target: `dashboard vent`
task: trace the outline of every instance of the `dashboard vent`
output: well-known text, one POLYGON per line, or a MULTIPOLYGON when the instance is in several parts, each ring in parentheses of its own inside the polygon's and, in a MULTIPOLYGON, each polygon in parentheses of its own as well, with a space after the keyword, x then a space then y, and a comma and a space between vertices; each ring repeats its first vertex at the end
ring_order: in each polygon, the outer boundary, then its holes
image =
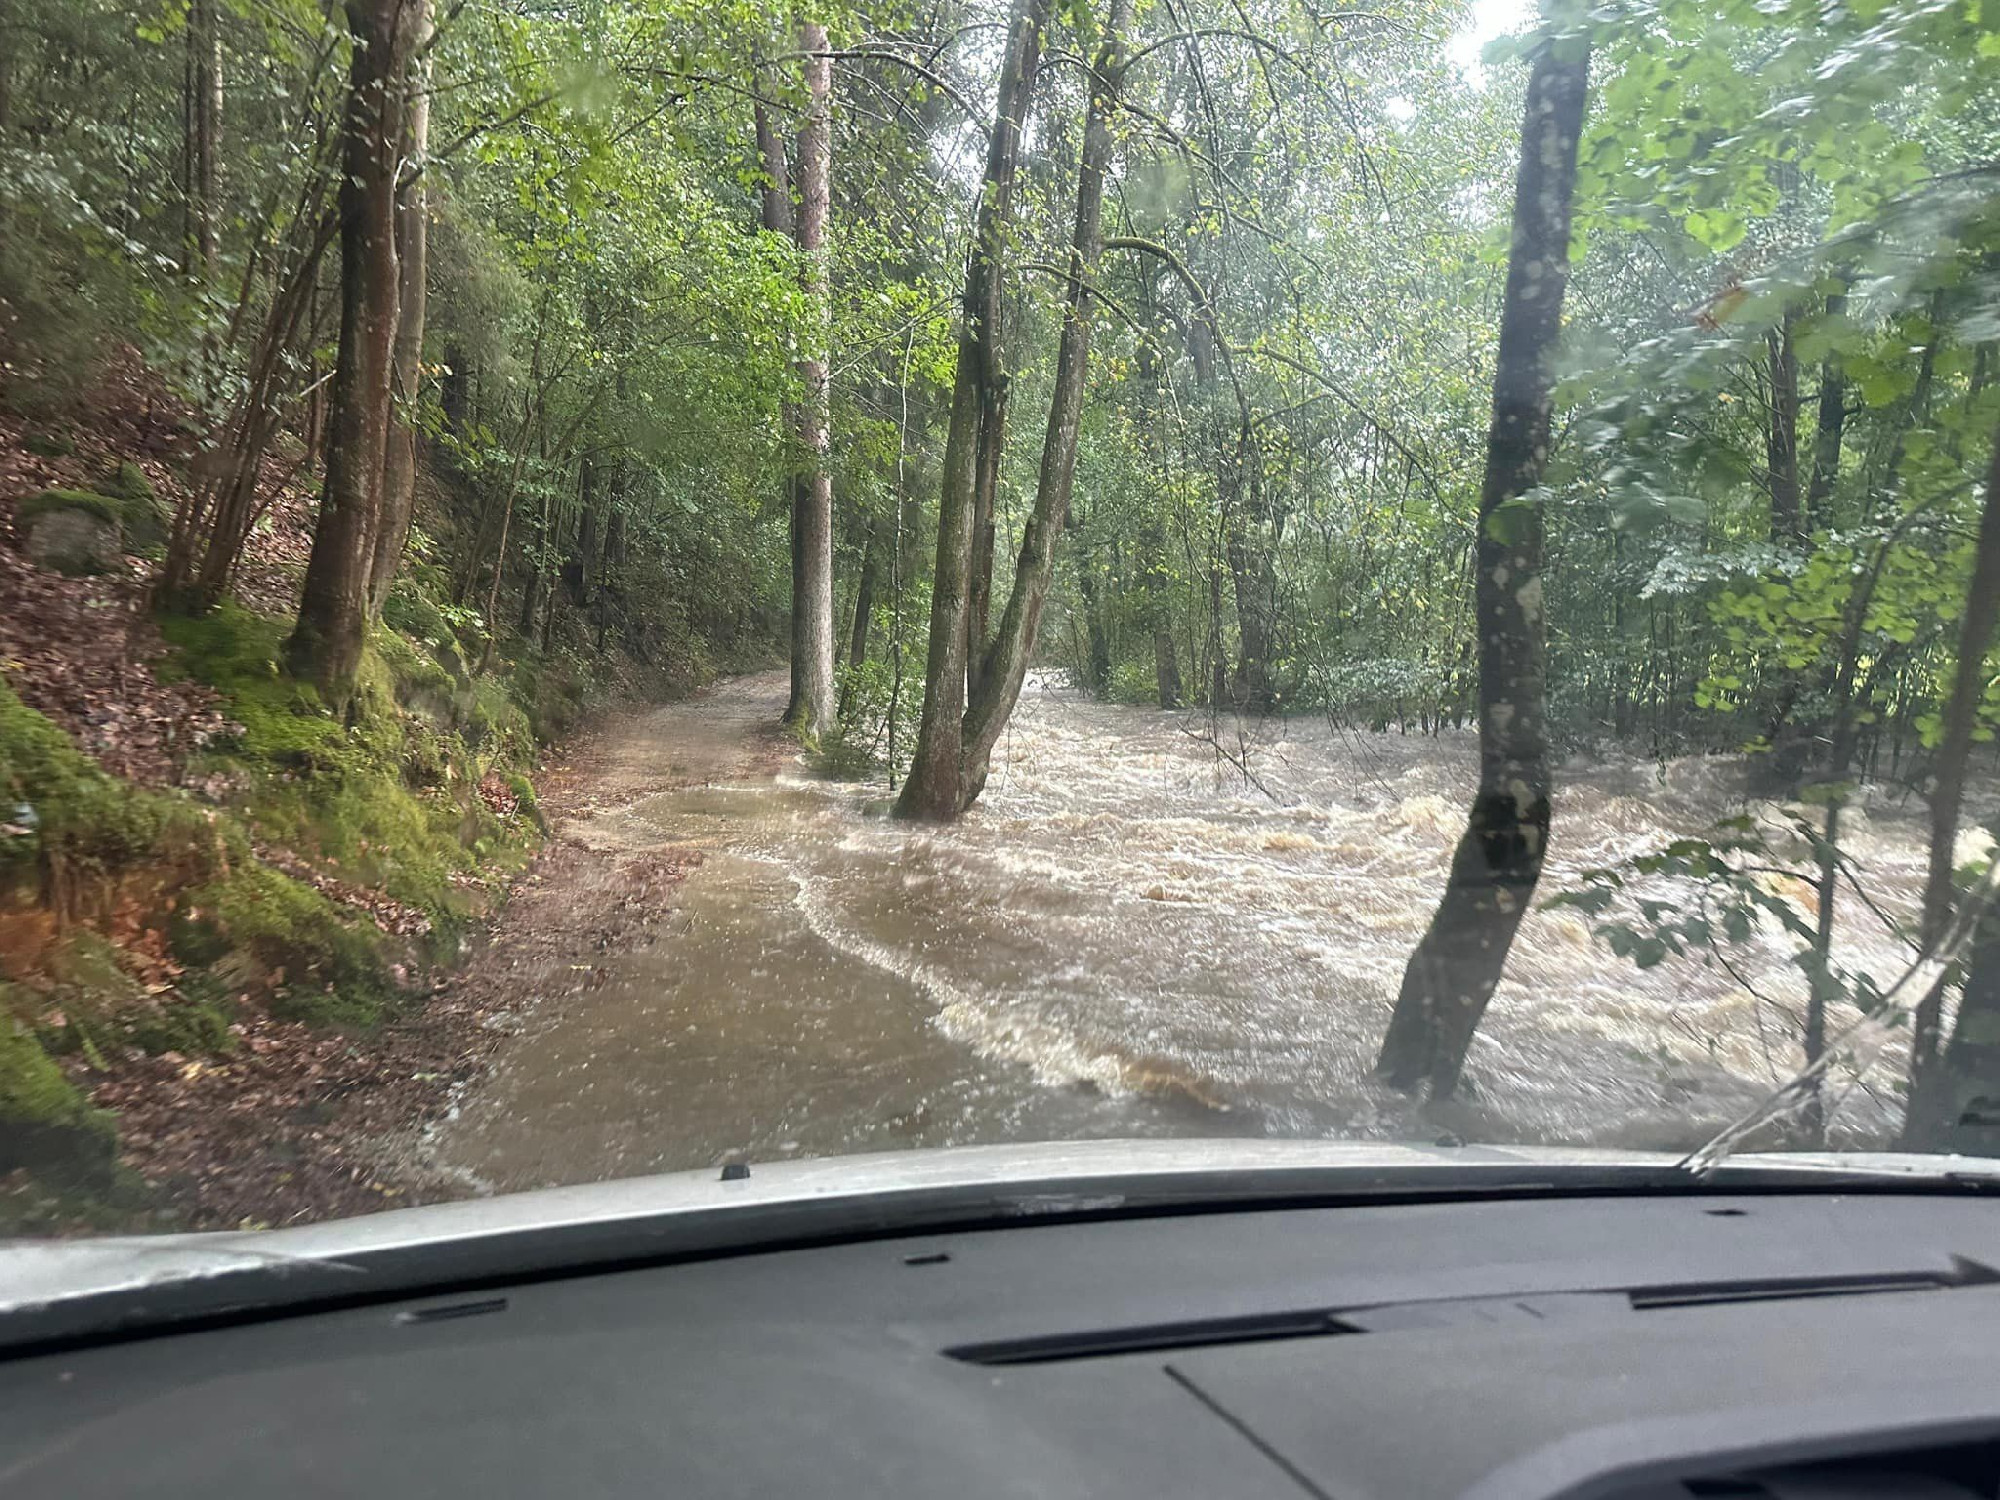
POLYGON ((1045 1363, 1216 1345, 1324 1336, 1362 1331, 1329 1312, 1313 1310, 1234 1318, 1201 1320, 1075 1332, 959 1346, 942 1351, 950 1358, 978 1365, 1015 1365, 1045 1363))
POLYGON ((1583 1317, 1626 1317, 1635 1312, 1810 1298, 1837 1298, 1898 1292, 1947 1290, 2000 1283, 2000 1270, 1956 1257, 1948 1269, 1849 1276, 1726 1281, 1637 1287, 1618 1290, 1430 1300, 1329 1309, 1299 1309, 1247 1316, 1088 1329, 962 1345, 941 1351, 949 1358, 977 1365, 1024 1365, 1277 1340, 1583 1317))
POLYGON ((1921 1290, 1945 1290, 2000 1283, 2000 1273, 1980 1263, 1955 1257, 1949 1270, 1831 1277, 1791 1278, 1672 1285, 1631 1289, 1627 1294, 1633 1308, 1641 1311, 1667 1308, 1822 1297, 1846 1297, 1921 1290))

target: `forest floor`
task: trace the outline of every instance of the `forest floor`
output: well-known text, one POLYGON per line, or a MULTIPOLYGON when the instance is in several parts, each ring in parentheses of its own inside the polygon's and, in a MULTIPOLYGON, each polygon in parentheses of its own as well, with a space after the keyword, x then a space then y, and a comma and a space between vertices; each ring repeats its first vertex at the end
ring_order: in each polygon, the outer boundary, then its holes
POLYGON ((753 722, 684 713, 680 704, 608 713, 553 753, 537 783, 550 835, 484 931, 469 937, 464 963, 436 974, 427 993, 412 996, 397 1016, 373 1031, 344 1034, 264 1019, 233 1056, 212 1065, 151 1058, 150 1068, 184 1072, 179 1088, 136 1077, 98 1089, 94 1102, 119 1110, 127 1160, 163 1187, 192 1226, 282 1225, 462 1197, 474 1190, 463 1174, 439 1167, 426 1143, 435 1126, 481 1090, 496 1057, 544 1005, 585 1003, 606 978, 605 956, 647 941, 674 910, 676 887, 701 856, 690 850, 636 845, 603 835, 609 819, 629 805, 678 788, 773 773, 797 748, 777 730, 782 687, 769 714, 753 722), (683 731, 707 722, 708 734, 683 731))

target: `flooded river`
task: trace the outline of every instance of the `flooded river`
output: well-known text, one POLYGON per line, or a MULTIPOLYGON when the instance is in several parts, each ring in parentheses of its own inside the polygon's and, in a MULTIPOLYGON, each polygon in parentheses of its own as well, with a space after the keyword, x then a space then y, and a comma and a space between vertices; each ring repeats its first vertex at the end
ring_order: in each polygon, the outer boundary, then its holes
MULTIPOLYGON (((1608 951, 1574 912, 1530 914, 1469 1062, 1470 1097, 1423 1113, 1369 1075, 1405 960, 1433 909, 1474 776, 1474 739, 1338 731, 1319 719, 1223 728, 1224 758, 1204 717, 1092 703, 1068 691, 1030 685, 976 809, 950 829, 913 828, 880 815, 887 789, 747 769, 743 751, 782 708, 783 678, 762 675, 651 713, 624 731, 596 804, 563 834, 606 849, 699 851, 672 916, 648 942, 588 960, 609 970, 600 986, 531 1002, 495 1065, 432 1143, 440 1165, 496 1190, 803 1154, 1088 1136, 1179 1135, 1418 1137, 1688 1148, 1758 1101, 1798 1058, 1785 1012, 1803 993, 1783 935, 1762 933, 1725 968, 1675 960, 1643 973, 1608 951)), ((1741 764, 1726 759, 1571 764, 1562 769, 1546 895, 1575 885, 1580 871, 1650 849, 1744 808, 1741 764)), ((1850 817, 1850 850, 1888 916, 1908 915, 1923 877, 1922 807, 1874 797, 1850 817)), ((1890 1058, 1876 1077, 1838 1081, 1837 1135, 1875 1140, 1894 1125, 1890 1058)), ((1887 981, 1906 951, 1880 921, 1857 910, 1842 926, 1838 957, 1887 981)))

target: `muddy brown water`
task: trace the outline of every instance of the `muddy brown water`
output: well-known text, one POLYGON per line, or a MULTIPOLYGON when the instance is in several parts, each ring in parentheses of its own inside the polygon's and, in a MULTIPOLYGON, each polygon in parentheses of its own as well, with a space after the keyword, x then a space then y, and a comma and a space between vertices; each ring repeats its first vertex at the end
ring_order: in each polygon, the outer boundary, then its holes
MULTIPOLYGON (((1472 1098, 1425 1111, 1374 1083, 1368 1070, 1408 953, 1434 906, 1474 773, 1472 735, 1355 734, 1313 719, 1219 728, 1256 785, 1216 752, 1214 726, 1200 716, 1094 703, 1048 684, 1030 684, 978 806, 953 828, 908 827, 880 815, 887 787, 825 781, 748 753, 784 704, 782 675, 745 678, 633 721, 613 746, 592 806, 563 832, 602 849, 702 851, 655 940, 578 960, 608 967, 606 982, 579 997, 526 997, 519 1031, 430 1142, 436 1164, 486 1188, 508 1189, 796 1155, 1072 1137, 1249 1135, 1467 1139, 1684 1148, 1755 1104, 1798 1059, 1785 1013, 1803 998, 1787 937, 1763 931, 1725 967, 1675 960, 1643 973, 1610 953, 1574 912, 1531 913, 1470 1059, 1472 1098)), ((1742 797, 1742 765, 1726 758, 1571 763, 1562 769, 1547 893, 1577 884, 1578 875, 1740 812, 1782 813, 1742 797)), ((1849 815, 1850 850, 1888 915, 1909 915, 1923 876, 1922 808, 1878 795, 1849 815)), ((1893 1125, 1895 1057, 1835 1079, 1837 1138, 1877 1140, 1893 1125)), ((1861 914, 1841 925, 1838 958, 1885 978, 1899 971, 1904 949, 1881 922, 1861 914)))

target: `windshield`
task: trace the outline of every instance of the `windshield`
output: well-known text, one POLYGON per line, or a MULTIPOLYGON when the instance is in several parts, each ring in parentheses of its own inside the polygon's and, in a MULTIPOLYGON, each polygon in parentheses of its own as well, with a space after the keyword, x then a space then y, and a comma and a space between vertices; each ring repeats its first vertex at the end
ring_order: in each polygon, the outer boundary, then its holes
POLYGON ((630 0, 580 7, 393 0, 5 0, 0 68, 0 1233, 275 1227, 478 1194, 720 1165, 971 1144, 1210 1137, 1583 1147, 1684 1157, 1773 1148, 2000 1153, 2000 760, 2000 29, 1977 0, 1480 0, 1329 11, 1290 0, 1010 0, 776 8, 630 0))

